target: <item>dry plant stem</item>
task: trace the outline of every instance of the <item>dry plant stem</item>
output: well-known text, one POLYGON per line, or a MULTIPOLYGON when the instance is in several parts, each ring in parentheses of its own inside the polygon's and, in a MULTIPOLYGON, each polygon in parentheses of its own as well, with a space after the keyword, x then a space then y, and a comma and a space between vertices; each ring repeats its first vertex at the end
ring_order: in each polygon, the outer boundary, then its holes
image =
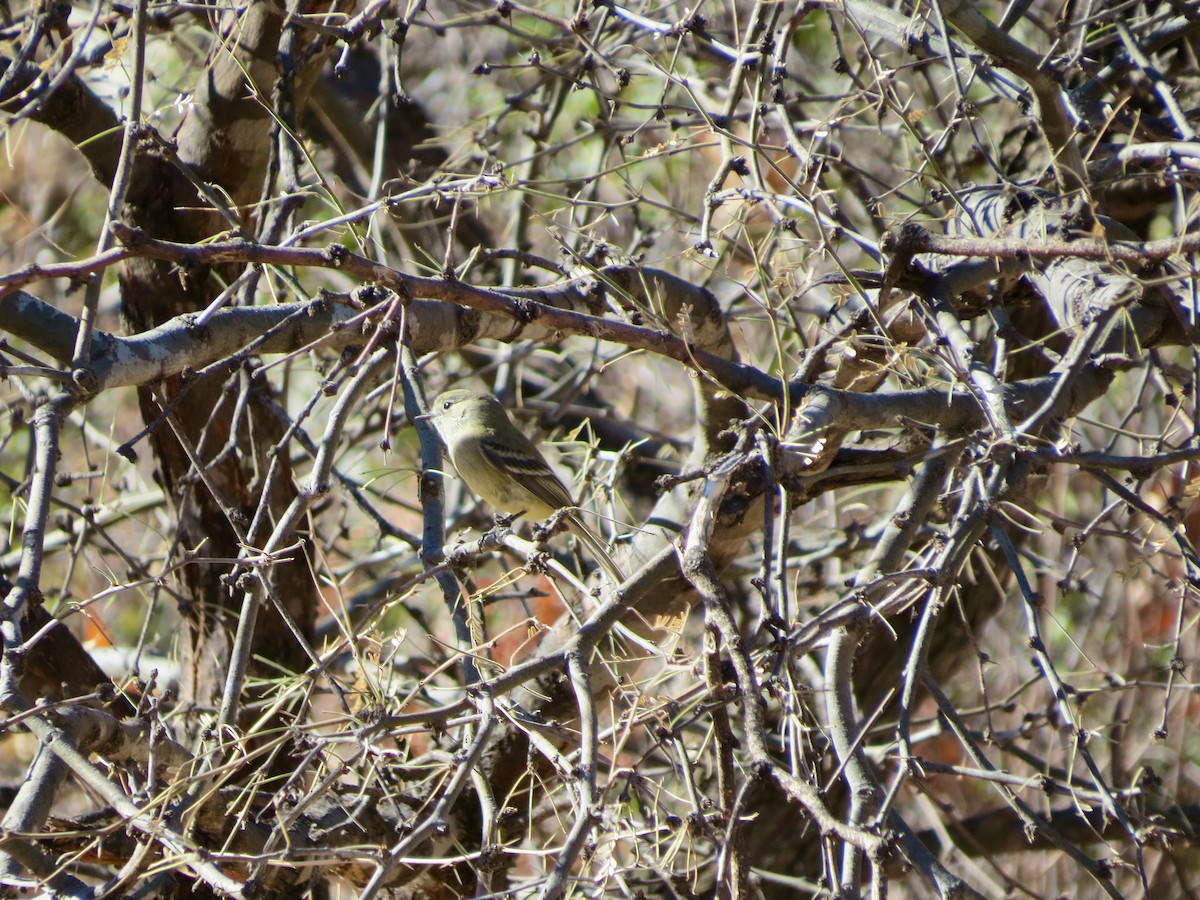
MULTIPOLYGON (((163 416, 188 457, 195 476, 202 483, 218 506, 242 545, 247 546, 249 543, 240 513, 226 498, 215 481, 209 468, 201 457, 199 449, 191 440, 176 416, 166 408, 165 398, 156 392, 156 399, 163 416)), ((202 437, 200 443, 204 442, 202 437)))
MULTIPOLYGON (((862 754, 853 693, 853 662, 858 643, 859 627, 839 627, 831 634, 825 658, 825 688, 828 725, 844 776, 850 791, 849 824, 861 828, 877 807, 881 796, 881 789, 862 754)), ((859 897, 863 851, 859 846, 847 845, 842 848, 841 863, 837 881, 842 895, 852 898, 859 897)))
MULTIPOLYGON (((988 770, 972 766, 952 765, 922 759, 920 764, 923 774, 931 772, 965 777, 987 782, 994 782, 1015 788, 1023 789, 1029 787, 1029 777, 1022 775, 1014 775, 998 770, 988 770)), ((1067 777, 1061 786, 1056 779, 1057 774, 1044 778, 1039 786, 1049 796, 1068 796, 1079 799, 1099 808, 1102 816, 1105 800, 1103 795, 1080 784, 1078 779, 1067 777)), ((1005 751, 1012 750, 1010 743, 996 740, 994 735, 985 735, 976 731, 967 731, 968 737, 975 741, 988 741, 1005 751)), ((1140 793, 1136 787, 1119 792, 1123 799, 1135 797, 1140 793)), ((1026 760, 1032 763, 1040 763, 1047 771, 1055 769, 1043 760, 1026 760)), ((928 683, 930 676, 926 673, 922 675, 923 682, 928 683)), ((1014 758, 1021 758, 1021 754, 1013 753, 1014 758)), ((1076 814, 1076 810, 1070 810, 1071 814, 1076 814)))
MULTIPOLYGON (((329 792, 352 768, 353 764, 366 754, 366 748, 360 744, 355 750, 339 761, 337 765, 329 767, 325 775, 309 788, 303 797, 290 808, 282 818, 281 828, 273 832, 264 844, 257 864, 248 871, 247 881, 254 881, 261 878, 270 861, 270 854, 275 850, 279 843, 295 839, 295 826, 311 805, 317 802, 329 792)), ((315 747, 308 757, 314 760, 321 751, 315 747)), ((298 767, 298 777, 308 767, 298 767)))
MULTIPOLYGON (((1170 531, 1175 524, 1169 515, 1151 505, 1107 472, 1092 466, 1090 474, 1123 502, 1170 531)), ((1193 578, 1200 567, 1200 557, 1191 545, 1177 533, 1174 537, 1181 557, 1188 567, 1193 578)))
POLYGON ((1060 365, 1056 368, 1057 384, 1039 404, 1036 409, 1019 424, 1018 429, 1021 435, 1038 435, 1053 418, 1060 416, 1064 401, 1069 402, 1068 394, 1080 380, 1089 365, 1093 350, 1116 310, 1110 310, 1085 327, 1073 341, 1071 348, 1060 365))
POLYGON ((0 365, 0 378, 16 377, 29 378, 44 377, 62 383, 70 383, 72 379, 69 371, 40 366, 22 366, 0 365))
MULTIPOLYGON (((935 3, 931 8, 930 13, 935 22, 937 32, 949 51, 946 62, 954 84, 955 92, 954 96, 957 122, 964 122, 970 128, 975 144, 982 147, 988 140, 980 133, 979 125, 974 116, 961 114, 968 92, 963 82, 963 73, 960 66, 955 63, 956 48, 951 38, 947 24, 939 4, 935 3)), ((985 159, 989 168, 998 173, 999 168, 989 154, 985 153, 985 159)), ((1008 33, 1008 28, 998 28, 1002 32, 1008 33)), ((946 179, 940 179, 942 184, 947 185, 946 179)), ((953 194, 953 188, 946 188, 953 194)), ((942 149, 939 145, 934 151, 942 149)))
MULTIPOLYGON (((145 69, 146 10, 148 0, 134 0, 132 30, 134 60, 129 101, 129 110, 123 131, 121 150, 97 247, 97 256, 113 246, 114 239, 110 225, 119 217, 131 177, 137 136, 140 131, 145 69)), ((78 369, 87 366, 90 357, 92 332, 94 328, 102 280, 101 272, 93 272, 88 280, 72 357, 72 369, 78 369)))
MULTIPOLYGON (((307 314, 302 308, 273 323, 263 322, 267 330, 260 334, 245 336, 245 340, 215 359, 206 360, 202 367, 180 387, 159 416, 149 423, 136 435, 117 448, 118 453, 129 458, 133 448, 163 423, 167 412, 171 412, 184 403, 193 387, 204 384, 207 379, 223 374, 232 374, 236 368, 244 363, 276 338, 288 332, 292 325, 307 314)), ((199 329, 191 315, 180 317, 195 334, 207 334, 207 328, 199 329)), ((299 348, 291 347, 289 353, 283 357, 282 361, 311 348, 307 345, 299 348)), ((164 377, 182 375, 186 372, 186 368, 164 373, 164 377)), ((308 309, 308 313, 323 304, 316 300, 308 309)), ((260 367, 255 374, 262 374, 270 365, 260 367)), ((236 438, 231 435, 231 446, 236 447, 236 438)), ((271 403, 267 408, 276 409, 278 404, 271 403)), ((152 349, 150 354, 154 357, 158 353, 152 349)), ((210 415, 216 415, 215 408, 210 415)), ((317 344, 324 342, 318 338, 317 344)), ((285 414, 281 420, 289 418, 285 414)))
POLYGON ((1051 462, 1072 465, 1077 465, 1086 470, 1122 469, 1139 478, 1144 478, 1160 469, 1195 461, 1200 458, 1200 444, 1193 444, 1175 450, 1141 456, 1133 456, 1096 452, 1082 452, 1060 451, 1053 448, 1046 448, 1039 451, 1039 456, 1051 462))
MULTIPOLYGON (((288 352, 311 343, 342 346, 362 340, 356 332, 337 332, 359 314, 322 298, 318 302, 218 311, 199 332, 191 315, 174 318, 151 330, 126 338, 105 334, 94 335, 89 380, 93 390, 151 382, 220 359, 256 340, 259 352, 288 352), (297 319, 280 333, 264 340, 264 333, 298 312, 297 319)), ((474 323, 463 322, 460 315, 445 326, 419 327, 439 305, 413 303, 410 308, 415 344, 420 352, 454 349, 462 342, 451 342, 468 325, 478 330, 473 336, 515 340, 513 321, 525 323, 518 331, 532 337, 561 339, 570 334, 587 335, 661 354, 706 371, 732 389, 748 390, 755 396, 772 397, 781 395, 781 383, 753 368, 710 355, 667 332, 615 322, 453 282, 420 279, 426 284, 415 284, 410 277, 370 262, 370 269, 392 271, 397 277, 363 271, 363 278, 383 282, 400 291, 470 307, 502 317, 474 323)), ((76 319, 18 289, 0 297, 0 327, 61 359, 70 359, 76 319)), ((323 251, 315 251, 315 259, 325 258, 323 251)), ((436 314, 445 319, 445 309, 436 314)))
MULTIPOLYGON (((1012 490, 1013 479, 1023 480, 1024 472, 1013 472, 1011 447, 989 475, 987 484, 978 500, 973 498, 970 490, 965 492, 960 503, 960 512, 949 532, 955 537, 948 542, 934 568, 943 584, 953 584, 968 550, 985 530, 988 512, 1004 490, 1012 490)), ((841 742, 854 731, 844 731, 835 725, 838 716, 851 715, 853 699, 848 687, 838 692, 837 684, 849 684, 853 648, 848 636, 836 635, 831 640, 828 668, 836 681, 833 689, 829 691, 831 727, 840 756, 853 751, 848 745, 844 750, 841 742), (833 709, 834 704, 845 709, 833 709)), ((943 604, 932 597, 924 610, 905 672, 901 706, 900 730, 902 746, 909 748, 908 722, 915 699, 916 684, 922 675, 925 649, 932 633, 933 620, 943 604)), ((864 762, 862 767, 847 765, 847 774, 856 796, 865 790, 871 797, 878 793, 878 787, 864 762), (869 779, 861 787, 854 788, 856 774, 869 779)), ((1010 566, 1019 573, 1015 551, 1010 551, 1010 566)), ((1057 406, 1053 393, 1043 406, 1057 406)), ((1075 345, 1090 343, 1084 334, 1075 345)), ((1118 810, 1115 814, 1122 822, 1124 817, 1118 810)), ((848 719, 845 724, 852 725, 854 720, 848 719)), ((911 758, 912 752, 908 749, 905 754, 911 758)), ((1110 798, 1107 808, 1115 804, 1110 798)))
POLYGON ((1191 127, 1186 114, 1180 106, 1170 85, 1164 80, 1150 60, 1141 50, 1125 22, 1120 18, 1116 18, 1113 23, 1127 52, 1147 79, 1153 84, 1154 91, 1160 98, 1179 134, 1185 141, 1194 142, 1197 136, 1195 129, 1191 127))
POLYGON ((785 627, 788 621, 786 607, 786 580, 782 575, 786 570, 787 527, 785 523, 781 524, 781 535, 777 538, 775 532, 777 509, 787 510, 787 496, 778 483, 772 457, 772 447, 761 430, 756 430, 754 437, 757 453, 763 469, 764 491, 762 537, 764 551, 758 574, 761 602, 756 632, 760 632, 764 622, 771 621, 773 628, 785 627), (778 565, 778 572, 782 574, 777 587, 774 576, 774 565, 778 565))
MULTIPOLYGON (((777 205, 797 210, 811 217, 815 226, 820 230, 822 243, 832 243, 831 235, 835 232, 853 241, 861 251, 874 260, 881 262, 883 257, 879 244, 822 211, 813 202, 802 195, 798 196, 750 188, 737 188, 739 189, 720 192, 710 202, 719 203, 740 200, 764 201, 772 205, 777 205)), ((843 275, 849 277, 849 270, 842 268, 843 275)))
MULTIPOLYGON (((330 335, 330 326, 357 315, 339 304, 322 316, 323 301, 312 304, 221 311, 205 328, 206 341, 197 343, 185 316, 138 336, 126 339, 100 333, 103 348, 94 348, 91 370, 102 388, 147 383, 229 355, 255 341, 255 353, 278 352, 325 338, 331 346, 350 344, 359 337, 352 333, 330 335), (263 333, 286 321, 287 325, 263 341, 263 333)), ((891 427, 898 418, 910 418, 951 429, 966 428, 979 420, 978 400, 968 392, 928 388, 863 394, 793 381, 786 387, 794 403, 811 397, 807 410, 822 428, 829 422, 848 429, 891 427)), ((75 319, 20 291, 0 300, 0 325, 54 354, 56 343, 50 339, 59 322, 73 335, 75 319)), ((744 396, 777 400, 785 389, 777 379, 747 366, 707 356, 706 371, 724 386, 744 396)), ((1059 376, 1050 374, 1005 386, 1005 404, 1009 409, 1043 403, 1061 385, 1059 376)), ((1069 409, 1077 410, 1105 392, 1111 376, 1101 367, 1088 364, 1071 385, 1069 409)), ((414 323, 422 317, 415 300, 408 313, 414 323)), ((69 336, 61 350, 69 355, 69 336)))
MULTIPOLYGON (((296 89, 298 28, 293 19, 296 4, 291 3, 276 57, 281 76, 275 80, 272 92, 273 116, 271 130, 270 161, 262 189, 261 201, 267 212, 258 219, 256 239, 268 243, 276 243, 282 239, 305 197, 302 181, 298 174, 300 150, 297 141, 296 89)), ((263 270, 251 266, 207 305, 196 321, 201 326, 236 293, 240 294, 242 306, 253 306, 263 270)))
MULTIPOLYGON (((922 843, 899 815, 889 811, 889 803, 860 745, 857 718, 854 714, 853 677, 853 660, 858 641, 857 630, 839 629, 830 636, 826 659, 826 698, 829 727, 851 794, 850 823, 877 828, 885 821, 899 836, 907 858, 922 871, 938 891, 952 896, 962 892, 973 896, 977 893, 958 876, 944 868, 922 843)), ((841 890, 849 895, 857 896, 862 860, 856 848, 843 847, 842 854, 841 890)), ((915 648, 911 658, 923 659, 915 648)))
POLYGON ((167 873, 162 873, 149 879, 149 883, 136 891, 130 889, 136 878, 144 872, 157 857, 158 848, 152 841, 145 841, 137 844, 135 849, 117 874, 102 886, 90 892, 88 900, 110 900, 108 898, 127 897, 131 900, 147 900, 159 887, 167 873))
MULTIPOLYGON (((421 557, 426 568, 432 568, 442 561, 445 541, 445 515, 442 471, 444 467, 441 442, 429 421, 416 418, 427 411, 417 360, 406 339, 402 342, 401 377, 406 411, 416 427, 421 450, 422 469, 418 491, 418 502, 422 505, 423 522, 421 557)), ((462 654, 465 682, 468 686, 475 685, 481 678, 471 649, 473 645, 467 597, 453 571, 441 570, 435 576, 453 624, 458 648, 462 654)))
MULTIPOLYGON (((95 698, 80 698, 71 709, 61 705, 53 711, 37 708, 30 709, 22 718, 36 717, 56 723, 81 752, 96 752, 115 760, 128 760, 147 767, 147 774, 153 776, 156 765, 185 766, 192 760, 184 748, 153 734, 154 726, 143 722, 123 723, 104 712, 81 705, 95 698)), ((4 818, 2 827, 7 832, 31 833, 40 829, 50 814, 57 790, 69 771, 62 759, 48 747, 43 747, 38 755, 4 818)), ((76 880, 65 873, 33 843, 17 837, 11 837, 2 843, 0 873, 9 878, 18 875, 5 853, 31 872, 50 879, 50 883, 65 891, 76 880)))
MULTIPOLYGON (((438 299, 458 303, 488 312, 508 313, 519 321, 542 320, 553 327, 629 344, 618 336, 644 334, 650 330, 552 308, 532 307, 522 312, 520 298, 536 299, 561 292, 561 287, 534 289, 508 294, 498 290, 473 287, 462 282, 411 276, 335 245, 325 248, 302 248, 256 244, 245 240, 189 244, 154 239, 120 222, 113 222, 113 229, 126 246, 126 254, 116 259, 111 253, 63 269, 31 269, 0 278, 0 288, 18 288, 50 276, 80 277, 128 258, 153 258, 194 266, 241 263, 335 269, 387 287, 413 299, 438 299)), ((1200 250, 1200 233, 1194 232, 1149 242, 1087 239, 1067 240, 1033 236, 979 238, 935 235, 916 223, 909 223, 889 239, 888 249, 900 244, 907 252, 1020 261, 1076 258, 1104 263, 1121 262, 1139 267, 1200 250)), ((686 363, 687 359, 674 352, 667 354, 686 363)), ((641 348, 654 350, 648 342, 641 348)), ((663 334, 650 332, 661 339, 663 334)))
MULTIPOLYGON (((750 20, 745 27, 738 53, 738 62, 731 66, 725 105, 720 115, 722 121, 727 122, 732 120, 742 99, 747 71, 746 61, 752 56, 757 57, 762 32, 765 26, 764 17, 769 15, 773 19, 779 15, 779 8, 775 4, 755 3, 752 9, 750 20)), ((748 175, 746 160, 735 155, 732 135, 727 128, 719 127, 718 132, 722 144, 723 160, 706 189, 703 217, 700 229, 700 245, 708 248, 708 252, 712 253, 711 229, 713 213, 721 204, 715 199, 731 172, 738 170, 740 175, 748 175)))
POLYGON ((1136 268, 1196 252, 1200 247, 1200 232, 1189 232, 1173 237, 1143 242, 1082 238, 1067 240, 1061 238, 993 236, 989 237, 969 237, 935 234, 917 223, 907 223, 895 238, 903 242, 912 252, 1013 261, 1030 260, 1080 259, 1104 263, 1119 262, 1136 268))
MULTIPOLYGON (((415 424, 421 449, 422 469, 418 491, 423 517, 421 558, 427 572, 432 569, 453 623, 456 641, 461 654, 464 683, 471 692, 479 683, 481 677, 476 659, 467 598, 454 572, 438 564, 444 559, 445 517, 442 469, 444 465, 441 444, 430 422, 418 417, 427 411, 419 364, 408 340, 407 316, 408 308, 406 304, 402 310, 397 371, 409 420, 415 424)), ((468 770, 480 804, 482 824, 481 846, 489 847, 495 820, 495 803, 489 784, 473 763, 468 770)), ((469 723, 462 732, 465 741, 475 741, 480 755, 486 747, 486 736, 494 723, 493 693, 480 695, 485 706, 485 721, 479 729, 469 723)), ((481 873, 482 881, 490 880, 490 873, 481 873)), ((382 868, 377 871, 377 877, 386 873, 382 868)))
MULTIPOLYGON (((367 498, 360 484, 347 475, 335 465, 331 472, 341 488, 352 498, 359 509, 368 516, 383 535, 390 536, 412 547, 419 547, 420 539, 393 524, 384 517, 367 498)), ((316 443, 301 424, 319 400, 319 396, 313 396, 300 414, 293 418, 281 405, 270 399, 266 401, 269 407, 277 416, 281 422, 287 421, 288 425, 285 437, 294 436, 306 453, 315 458, 319 452, 316 443)), ((330 378, 338 373, 336 368, 330 378)))
MULTIPOLYGON (((953 431, 984 421, 978 400, 971 392, 959 389, 915 389, 864 394, 812 385, 804 388, 810 399, 802 414, 806 417, 808 430, 814 432, 829 428, 852 429, 895 426, 896 421, 914 420, 953 431)), ((1111 383, 1112 373, 1104 367, 1085 362, 1074 378, 1064 380, 1059 373, 1036 377, 1004 386, 1004 395, 1010 418, 1034 414, 1056 416, 1075 414, 1103 394, 1111 383)))
MULTIPOLYGON (((853 666, 863 622, 862 615, 832 632, 827 649, 825 666, 826 706, 830 733, 850 794, 851 804, 849 820, 852 825, 865 826, 874 820, 884 799, 881 787, 861 746, 853 692, 853 666)), ((903 504, 892 517, 869 562, 856 578, 856 589, 860 590, 882 572, 886 576, 897 568, 936 501, 959 452, 937 454, 921 468, 903 504)), ((861 850, 847 844, 843 849, 840 882, 841 890, 852 896, 857 896, 861 874, 861 850)), ((898 815, 885 813, 886 822, 902 835, 905 851, 936 862, 898 815)), ((927 865, 921 867, 940 890, 952 888, 960 879, 940 867, 927 865)), ((901 703, 901 717, 905 716, 905 704, 901 703)))
POLYGON ((1141 844, 1136 830, 1115 798, 1087 744, 1089 733, 1078 725, 1078 718, 1069 700, 1072 689, 1063 683, 1051 658, 1041 633, 1038 611, 1043 601, 1032 589, 1024 572, 1023 564, 1011 540, 998 522, 992 524, 991 533, 1004 554, 1015 577, 1024 601, 1029 646, 1036 662, 1050 688, 1063 721, 1071 727, 1074 746, 1092 777, 1094 788, 1103 796, 1105 812, 1122 825, 1134 849, 1138 872, 1144 889, 1149 895, 1149 888, 1141 844))
MULTIPOLYGON (((327 310, 325 300, 314 303, 222 311, 204 328, 205 341, 198 342, 186 316, 129 339, 99 333, 90 369, 97 389, 147 383, 240 351, 253 341, 256 353, 280 352, 318 340, 334 347, 355 342, 358 334, 336 331, 337 323, 349 321, 357 315, 338 304, 327 310), (264 340, 264 332, 276 327, 280 329, 264 340)), ((820 415, 848 429, 878 427, 901 416, 953 428, 962 428, 978 420, 977 400, 968 392, 928 388, 861 394, 793 381, 785 387, 793 402, 836 403, 836 409, 820 415)), ((775 400, 783 396, 785 385, 760 370, 693 348, 664 333, 539 306, 549 322, 560 314, 572 322, 563 324, 562 335, 579 329, 582 319, 597 325, 610 339, 630 347, 653 350, 695 366, 737 395, 775 400)), ((0 326, 52 354, 69 353, 69 340, 60 346, 53 338, 61 323, 73 335, 74 319, 29 295, 19 292, 0 299, 0 326)), ((1005 406, 1044 401, 1060 380, 1055 376, 1042 376, 1004 387, 1005 406)), ((415 330, 427 312, 417 300, 410 304, 409 314, 415 330)), ((1091 379, 1077 382, 1099 396, 1106 386, 1091 379)), ((420 352, 451 348, 451 344, 416 347, 420 352)), ((440 304, 429 304, 429 315, 441 316, 440 304)), ((439 338, 453 337, 443 330, 439 338)), ((1089 366, 1096 375, 1102 370, 1089 366)))
POLYGON ((13 833, 34 833, 41 828, 50 814, 57 791, 70 770, 57 755, 44 748, 37 755, 0 825, 6 837, 0 841, 0 883, 12 884, 13 880, 19 878, 21 867, 33 875, 46 880, 53 888, 70 896, 82 896, 87 890, 85 885, 69 874, 59 871, 56 862, 43 851, 36 842, 20 837, 13 833))
MULTIPOLYGON (((341 436, 352 413, 357 410, 360 397, 378 379, 385 375, 390 366, 390 351, 385 349, 378 352, 348 385, 330 413, 310 475, 274 528, 261 553, 267 556, 279 551, 291 537, 310 507, 330 491, 333 471, 341 436)), ((255 567, 255 584, 245 592, 236 635, 231 651, 228 673, 222 697, 218 721, 223 726, 236 726, 238 706, 251 658, 250 654, 257 617, 264 596, 273 596, 267 572, 260 567, 255 567)), ((305 645, 306 653, 318 668, 321 664, 313 649, 305 645)), ((290 623, 293 634, 303 644, 307 644, 295 623, 290 623)), ((350 710, 335 683, 335 690, 347 714, 350 710)), ((276 603, 277 610, 288 620, 284 604, 276 603)))
POLYGON ((26 64, 30 62, 35 52, 44 39, 52 17, 50 8, 43 7, 30 17, 31 21, 27 22, 24 32, 24 40, 18 53, 10 60, 7 68, 0 77, 0 96, 7 99, 19 73, 23 72, 26 64))
POLYGON ((29 94, 29 102, 9 118, 10 125, 26 117, 34 118, 40 109, 65 83, 76 80, 75 71, 81 63, 83 54, 102 12, 104 4, 96 4, 89 19, 83 28, 82 33, 69 43, 71 50, 70 56, 59 66, 42 67, 42 75, 49 78, 48 83, 35 83, 23 92, 29 94))
MULTIPOLYGON (((731 389, 722 376, 710 374, 717 371, 743 371, 752 367, 742 366, 726 312, 710 292, 664 277, 657 271, 615 267, 597 273, 603 282, 623 298, 632 298, 634 310, 640 305, 651 308, 668 330, 663 334, 680 335, 691 365, 700 367, 691 387, 695 414, 694 434, 684 470, 705 470, 721 454, 731 452, 748 432, 736 424, 751 417, 747 398, 754 392, 731 389)), ((738 525, 724 528, 716 545, 710 548, 722 565, 742 551, 754 521, 754 512, 750 509, 738 525)), ((666 492, 655 504, 648 520, 678 523, 680 528, 687 519, 690 500, 682 489, 666 492)), ((661 597, 657 607, 644 612, 669 616, 685 615, 693 600, 673 587, 661 597)), ((658 534, 648 529, 636 535, 631 555, 636 559, 646 559, 657 553, 664 539, 658 534)))
MULTIPOLYGON (((1110 897, 1117 898, 1122 896, 1112 884, 1108 867, 1087 855, 1083 850, 1063 837, 1060 833, 1039 816, 1003 781, 992 781, 998 791, 1013 809, 1023 824, 1027 837, 1036 832, 1067 854, 1089 872, 1110 897)), ((971 736, 969 731, 961 720, 955 707, 931 676, 925 674, 924 685, 938 705, 939 710, 965 750, 979 768, 993 773, 998 771, 971 736)))
MULTIPOLYGON (((165 849, 177 855, 177 859, 188 869, 217 892, 236 897, 243 895, 243 884, 225 875, 218 866, 206 860, 205 855, 186 838, 162 822, 161 812, 143 809, 129 799, 126 794, 88 759, 88 753, 76 746, 76 736, 67 728, 51 723, 46 717, 35 716, 27 720, 27 726, 43 745, 61 759, 81 783, 99 796, 134 828, 163 845, 165 849)), ((24 703, 18 696, 13 702, 24 703)))
POLYGON ((0 609, 0 636, 3 642, 3 656, 0 660, 0 708, 15 712, 19 688, 22 637, 21 624, 29 604, 40 602, 40 580, 45 538, 59 452, 60 429, 77 402, 73 395, 61 392, 39 407, 34 415, 34 467, 27 496, 25 521, 22 532, 22 555, 15 580, 0 609))
MULTIPOLYGON (((539 676, 566 665, 566 654, 577 648, 586 656, 592 654, 597 646, 630 611, 649 598, 659 584, 677 570, 676 550, 672 547, 664 547, 656 556, 634 573, 577 629, 573 630, 571 638, 552 652, 513 666, 494 678, 482 680, 474 687, 498 698, 539 676)), ((461 699, 427 711, 393 716, 382 721, 379 728, 397 728, 413 725, 441 725, 469 711, 471 705, 469 699, 461 699)))
POLYGON ((577 647, 566 654, 567 670, 578 708, 580 727, 580 759, 575 769, 575 783, 578 790, 574 822, 541 894, 542 900, 561 900, 567 893, 570 872, 593 828, 599 820, 599 807, 596 789, 598 762, 598 717, 589 674, 589 663, 581 648, 577 647))
POLYGON ((864 829, 842 823, 825 806, 815 788, 789 774, 776 764, 768 748, 760 687, 754 672, 754 665, 731 613, 727 592, 719 580, 707 549, 716 518, 715 514, 726 491, 732 471, 728 467, 710 477, 692 515, 682 546, 678 550, 680 567, 685 577, 703 600, 709 628, 717 634, 734 667, 743 710, 747 749, 757 778, 772 778, 794 800, 799 803, 824 834, 852 843, 872 857, 885 853, 886 841, 864 829))
MULTIPOLYGON (((746 854, 746 845, 737 819, 742 803, 742 794, 735 797, 736 783, 735 749, 737 743, 726 703, 727 695, 722 672, 718 635, 707 629, 704 639, 704 670, 707 689, 715 701, 711 712, 713 735, 717 750, 717 768, 720 811, 725 820, 725 830, 718 857, 716 884, 724 884, 728 868, 729 895, 734 898, 749 896, 751 866, 746 854)), ((752 782, 748 780, 742 786, 745 790, 752 782)))
POLYGON ((384 19, 393 13, 394 0, 372 0, 362 10, 346 21, 344 25, 334 29, 340 38, 348 45, 353 43, 365 34, 375 30, 384 19))
POLYGON ((710 840, 716 841, 719 836, 704 816, 705 805, 699 784, 701 775, 698 771, 688 747, 682 737, 672 737, 669 742, 677 758, 690 804, 696 827, 710 840))
POLYGON ((867 564, 855 579, 855 587, 864 587, 883 574, 896 573, 910 549, 913 541, 939 499, 940 494, 963 452, 963 444, 956 443, 939 452, 942 448, 935 447, 931 458, 918 469, 909 492, 888 521, 867 564))
MULTIPOLYGON (((349 251, 339 245, 323 249, 265 247, 242 241, 189 245, 157 240, 114 222, 118 235, 129 243, 136 256, 201 266, 225 263, 250 263, 335 269, 389 288, 402 297, 447 301, 524 324, 528 337, 536 336, 535 328, 550 333, 585 335, 659 353, 687 364, 713 370, 727 380, 739 373, 750 385, 759 380, 753 367, 738 365, 694 346, 667 331, 640 327, 560 308, 539 300, 565 297, 581 304, 587 302, 581 297, 571 298, 562 286, 512 293, 475 287, 459 281, 412 276, 349 251)), ((633 273, 634 278, 654 278, 667 285, 677 283, 680 294, 696 288, 672 275, 647 269, 633 273)))
POLYGON ((1011 469, 1008 461, 1012 455, 999 448, 998 455, 1002 454, 981 497, 977 478, 972 478, 963 486, 957 510, 947 529, 950 538, 929 567, 934 579, 925 602, 904 668, 897 726, 902 765, 919 770, 919 763, 912 749, 911 732, 911 717, 917 702, 917 688, 926 670, 927 653, 937 619, 954 594, 962 566, 986 528, 986 520, 992 504, 1006 486, 1006 479, 1011 469))
POLYGON ((407 834, 389 850, 385 858, 377 863, 376 871, 359 896, 361 900, 372 900, 386 885, 388 877, 395 867, 403 863, 404 856, 419 848, 427 839, 446 827, 451 820, 451 810, 469 781, 488 743, 496 721, 495 703, 492 694, 477 683, 473 692, 473 702, 480 714, 478 726, 469 746, 457 759, 454 771, 433 809, 407 834))
POLYGON ((893 9, 871 0, 845 0, 845 7, 849 17, 863 34, 881 38, 898 47, 903 47, 915 57, 924 61, 935 60, 943 61, 949 66, 971 66, 971 74, 980 76, 996 94, 1016 99, 1020 93, 1017 86, 1001 77, 990 67, 981 67, 974 61, 966 60, 960 65, 956 60, 967 55, 946 45, 945 35, 934 29, 923 27, 902 11, 893 9))
POLYGON ((1008 442, 1015 440, 1014 429, 1006 410, 1003 385, 984 360, 977 358, 975 342, 967 332, 953 306, 951 297, 947 294, 945 281, 938 279, 935 283, 929 297, 930 312, 934 326, 931 330, 944 337, 956 379, 969 387, 976 394, 998 440, 1008 442))
POLYGON ((1063 87, 1053 79, 1042 57, 994 25, 968 0, 941 0, 938 7, 944 17, 999 65, 1007 68, 1027 83, 1037 99, 1037 116, 1049 145, 1050 155, 1062 193, 1067 194, 1084 188, 1087 183, 1087 173, 1075 137, 1075 127, 1066 103, 1063 87))

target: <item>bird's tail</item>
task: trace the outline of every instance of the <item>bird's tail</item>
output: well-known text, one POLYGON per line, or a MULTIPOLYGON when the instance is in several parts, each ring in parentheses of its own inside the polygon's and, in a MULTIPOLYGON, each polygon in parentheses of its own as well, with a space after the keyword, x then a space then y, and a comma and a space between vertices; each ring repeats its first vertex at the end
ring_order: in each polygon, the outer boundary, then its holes
POLYGON ((567 518, 568 529, 583 542, 594 559, 605 571, 614 582, 619 585, 624 582, 625 577, 619 566, 614 562, 601 541, 573 511, 567 518))

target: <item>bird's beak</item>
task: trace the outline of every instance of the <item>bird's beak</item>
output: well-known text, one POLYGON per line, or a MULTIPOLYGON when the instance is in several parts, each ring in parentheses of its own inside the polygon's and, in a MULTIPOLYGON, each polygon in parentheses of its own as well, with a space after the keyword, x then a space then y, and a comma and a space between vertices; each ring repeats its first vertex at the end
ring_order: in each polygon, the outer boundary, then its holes
POLYGON ((415 422, 428 421, 433 419, 434 415, 431 413, 427 413, 413 417, 411 421, 415 422))

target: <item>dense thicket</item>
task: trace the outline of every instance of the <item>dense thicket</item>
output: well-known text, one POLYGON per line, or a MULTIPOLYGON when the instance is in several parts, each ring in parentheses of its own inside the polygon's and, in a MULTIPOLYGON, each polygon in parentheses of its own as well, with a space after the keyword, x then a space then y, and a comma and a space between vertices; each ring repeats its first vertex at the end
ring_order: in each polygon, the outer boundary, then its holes
POLYGON ((1200 589, 1196 346, 1200 239, 1200 17, 1191 3, 752 2, 251 2, 6 3, 0 13, 0 104, 5 142, 0 217, 0 515, 0 742, 0 889, 80 897, 664 897, 1188 895, 1199 891, 1195 666, 1200 589), (613 585, 554 523, 497 520, 456 479, 422 413, 447 386, 495 392, 546 448, 628 577, 613 585))

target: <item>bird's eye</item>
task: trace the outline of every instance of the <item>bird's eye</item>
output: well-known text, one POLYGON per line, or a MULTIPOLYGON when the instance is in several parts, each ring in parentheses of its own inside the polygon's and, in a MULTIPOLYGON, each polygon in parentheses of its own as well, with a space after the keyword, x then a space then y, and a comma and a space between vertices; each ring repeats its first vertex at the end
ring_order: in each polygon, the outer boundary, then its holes
POLYGON ((444 410, 448 410, 453 405, 451 401, 445 401, 443 404, 443 408, 444 410))

